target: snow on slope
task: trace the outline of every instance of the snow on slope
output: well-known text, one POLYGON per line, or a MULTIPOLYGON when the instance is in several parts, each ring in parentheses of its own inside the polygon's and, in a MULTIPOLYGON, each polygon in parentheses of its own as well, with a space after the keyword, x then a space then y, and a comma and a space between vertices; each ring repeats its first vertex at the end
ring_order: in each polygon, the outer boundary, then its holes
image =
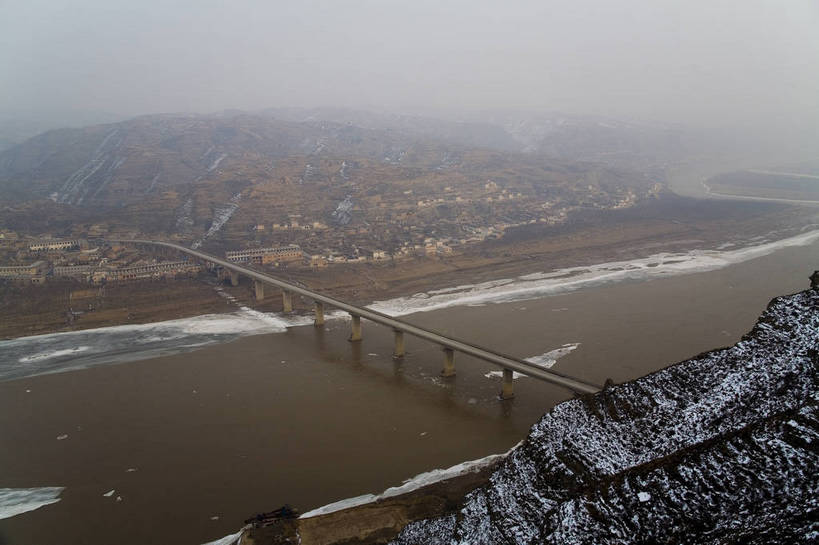
POLYGON ((200 240, 194 242, 191 246, 192 249, 198 249, 202 245, 204 241, 210 238, 221 230, 221 229, 229 220, 239 207, 239 203, 242 197, 241 193, 237 193, 223 206, 217 209, 214 213, 214 217, 210 227, 200 240))

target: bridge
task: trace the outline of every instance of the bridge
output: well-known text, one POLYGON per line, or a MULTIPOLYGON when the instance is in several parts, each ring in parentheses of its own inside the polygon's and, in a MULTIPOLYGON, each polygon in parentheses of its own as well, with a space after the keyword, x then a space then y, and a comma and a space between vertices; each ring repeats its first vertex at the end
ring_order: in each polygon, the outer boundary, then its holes
POLYGON ((351 333, 349 340, 355 342, 362 340, 361 318, 391 328, 394 333, 394 358, 402 358, 405 353, 404 335, 407 334, 441 346, 444 354, 442 376, 450 377, 455 375, 455 351, 498 365, 504 371, 500 398, 507 399, 514 397, 513 371, 527 376, 566 388, 578 394, 596 393, 602 387, 553 371, 544 369, 524 360, 439 333, 371 309, 354 305, 290 283, 270 275, 217 257, 207 253, 169 242, 146 240, 112 240, 111 242, 157 246, 173 249, 205 262, 209 262, 229 271, 232 285, 237 286, 240 274, 254 280, 256 297, 260 300, 264 298, 266 285, 281 289, 284 312, 292 312, 292 296, 296 294, 312 300, 314 304, 314 325, 323 327, 325 320, 324 314, 326 306, 332 307, 351 314, 351 333))

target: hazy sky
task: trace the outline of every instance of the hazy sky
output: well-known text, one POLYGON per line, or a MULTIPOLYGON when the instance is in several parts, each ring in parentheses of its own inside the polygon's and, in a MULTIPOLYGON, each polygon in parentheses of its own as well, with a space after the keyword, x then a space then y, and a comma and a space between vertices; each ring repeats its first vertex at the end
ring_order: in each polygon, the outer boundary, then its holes
POLYGON ((83 109, 129 114, 176 111, 213 111, 229 108, 332 105, 426 113, 488 109, 551 110, 718 124, 757 120, 819 122, 819 0, 565 0, 406 0, 402 1, 148 0, 0 0, 0 111, 83 109))

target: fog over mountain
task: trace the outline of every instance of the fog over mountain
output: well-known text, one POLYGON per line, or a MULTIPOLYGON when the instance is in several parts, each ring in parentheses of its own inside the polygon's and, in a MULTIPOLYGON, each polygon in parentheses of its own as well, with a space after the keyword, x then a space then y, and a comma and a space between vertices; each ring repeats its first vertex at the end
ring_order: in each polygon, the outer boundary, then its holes
POLYGON ((631 0, 627 2, 534 0, 500 3, 485 0, 302 2, 244 0, 240 2, 134 2, 91 0, 63 3, 40 0, 6 0, 0 4, 0 112, 6 118, 38 111, 104 111, 126 116, 170 111, 207 112, 231 108, 250 110, 287 106, 310 107, 327 105, 473 119, 490 110, 552 111, 691 124, 707 127, 761 127, 802 138, 819 124, 819 4, 812 0, 794 0, 784 3, 770 0, 689 2, 660 0, 631 0))

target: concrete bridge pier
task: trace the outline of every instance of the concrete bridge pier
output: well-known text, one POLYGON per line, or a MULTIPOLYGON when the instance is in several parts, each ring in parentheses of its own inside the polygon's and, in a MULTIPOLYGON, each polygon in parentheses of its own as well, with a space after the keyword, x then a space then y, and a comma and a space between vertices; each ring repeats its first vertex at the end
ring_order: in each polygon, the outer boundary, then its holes
POLYGON ((314 315, 315 313, 314 324, 316 326, 323 326, 325 322, 324 309, 324 304, 318 301, 314 301, 314 315))
POLYGON ((230 281, 232 286, 238 286, 239 282, 239 273, 235 271, 230 271, 230 281))
POLYGON ((262 301, 264 298, 264 285, 265 284, 260 281, 256 280, 255 283, 255 296, 257 301, 262 301))
POLYGON ((447 347, 443 347, 444 357, 444 366, 441 372, 441 376, 446 377, 450 377, 456 375, 454 360, 454 349, 447 347))
POLYGON ((361 341, 362 339, 361 319, 360 316, 351 314, 351 334, 348 340, 354 342, 361 341))
POLYGON ((283 290, 282 292, 283 312, 287 313, 292 312, 293 308, 292 301, 292 295, 290 292, 283 290))
POLYGON ((510 399, 514 397, 514 392, 513 377, 514 375, 513 370, 504 368, 503 373, 502 389, 499 397, 503 400, 510 399))
POLYGON ((403 331, 394 328, 394 349, 393 358, 398 359, 403 358, 405 354, 404 333, 403 331))

